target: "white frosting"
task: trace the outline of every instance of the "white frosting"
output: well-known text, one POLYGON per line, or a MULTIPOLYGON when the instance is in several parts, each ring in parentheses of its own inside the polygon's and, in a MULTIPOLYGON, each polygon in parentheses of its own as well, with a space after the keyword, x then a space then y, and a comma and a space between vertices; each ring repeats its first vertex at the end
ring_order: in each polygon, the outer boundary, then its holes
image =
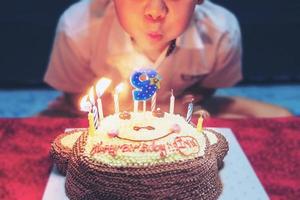
POLYGON ((211 145, 216 144, 218 142, 218 138, 217 137, 214 133, 209 131, 205 131, 205 135, 206 134, 211 145))
MULTIPOLYGON (((118 114, 111 115, 103 119, 100 123, 99 128, 94 135, 88 137, 85 153, 93 159, 99 162, 115 166, 130 166, 134 165, 141 166, 153 165, 159 163, 163 163, 189 159, 201 156, 203 156, 206 148, 205 138, 203 132, 199 132, 191 125, 186 122, 184 118, 179 115, 168 114, 167 112, 163 118, 154 117, 151 112, 130 113, 132 119, 126 120, 120 119, 118 114), (171 133, 171 128, 174 127, 174 123, 180 126, 180 133, 171 133), (153 130, 149 130, 142 128, 138 131, 134 130, 134 127, 146 127, 149 126, 156 128, 153 130), (115 132, 118 131, 118 137, 109 137, 108 132, 115 132)), ((207 131, 207 136, 212 144, 217 142, 217 137, 213 134, 207 131)))

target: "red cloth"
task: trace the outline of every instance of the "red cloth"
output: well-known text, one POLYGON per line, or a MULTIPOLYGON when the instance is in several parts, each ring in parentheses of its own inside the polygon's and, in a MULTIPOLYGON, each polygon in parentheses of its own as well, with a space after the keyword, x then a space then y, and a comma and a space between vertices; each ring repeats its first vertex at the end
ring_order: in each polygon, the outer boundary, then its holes
MULTIPOLYGON (((48 118, 42 117, 37 118, 15 119, 0 119, 0 199, 9 200, 19 199, 26 200, 30 200, 41 199, 46 185, 51 168, 52 163, 49 157, 50 144, 55 137, 69 127, 87 127, 87 119, 48 118)), ((287 118, 267 119, 242 119, 238 120, 208 119, 204 122, 206 126, 225 127, 230 127, 233 131, 253 166, 255 171, 269 195, 273 199, 300 199, 300 173, 298 169, 300 165, 300 118, 292 117, 287 118)))

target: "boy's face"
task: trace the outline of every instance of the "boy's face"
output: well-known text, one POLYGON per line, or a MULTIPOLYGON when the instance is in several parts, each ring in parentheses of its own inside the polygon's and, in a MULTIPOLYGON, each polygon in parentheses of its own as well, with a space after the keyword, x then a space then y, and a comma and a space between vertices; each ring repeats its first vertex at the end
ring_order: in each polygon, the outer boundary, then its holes
POLYGON ((116 10, 120 23, 125 30, 134 40, 138 46, 140 48, 144 50, 163 50, 170 42, 172 40, 176 38, 183 33, 189 23, 198 0, 114 0, 116 10))

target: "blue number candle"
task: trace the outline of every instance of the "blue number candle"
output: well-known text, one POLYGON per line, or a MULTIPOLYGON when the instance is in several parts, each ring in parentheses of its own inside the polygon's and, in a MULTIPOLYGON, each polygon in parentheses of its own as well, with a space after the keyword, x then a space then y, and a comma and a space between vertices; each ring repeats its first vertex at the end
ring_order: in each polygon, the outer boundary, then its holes
POLYGON ((161 78, 155 70, 147 69, 143 69, 145 70, 139 70, 134 72, 131 77, 131 83, 134 88, 133 92, 133 96, 134 100, 139 101, 145 101, 151 98, 160 87, 160 82, 161 78))

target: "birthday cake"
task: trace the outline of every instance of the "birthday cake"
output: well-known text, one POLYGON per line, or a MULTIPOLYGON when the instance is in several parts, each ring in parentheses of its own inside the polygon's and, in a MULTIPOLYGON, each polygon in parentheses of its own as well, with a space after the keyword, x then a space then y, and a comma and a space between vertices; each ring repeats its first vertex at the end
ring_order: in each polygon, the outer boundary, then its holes
POLYGON ((61 166, 61 161, 65 160, 63 169, 67 169, 66 184, 66 193, 70 199, 217 199, 222 190, 222 185, 218 174, 222 161, 228 150, 228 144, 222 135, 211 130, 204 129, 200 132, 180 116, 166 113, 158 116, 150 112, 141 113, 124 113, 111 115, 103 119, 98 130, 91 134, 88 130, 74 130, 63 137, 59 136, 60 144, 54 143, 54 146, 67 146, 74 151, 68 154, 59 152, 58 147, 53 154, 59 162, 56 163, 61 166), (63 157, 58 159, 59 155, 63 157))
POLYGON ((74 200, 83 199, 162 199, 217 199, 222 191, 222 185, 219 175, 219 170, 222 166, 224 158, 228 151, 228 143, 222 135, 210 129, 202 129, 202 120, 198 121, 197 129, 190 122, 191 112, 185 118, 174 113, 174 102, 170 104, 170 112, 164 112, 158 109, 153 109, 147 112, 145 107, 143 111, 121 112, 115 107, 116 113, 105 117, 99 112, 101 109, 98 102, 98 112, 96 108, 94 98, 90 91, 89 100, 83 97, 83 103, 91 102, 82 106, 82 110, 89 111, 89 129, 75 129, 67 132, 57 137, 52 144, 51 154, 60 172, 67 175, 65 185, 67 197, 74 200))

